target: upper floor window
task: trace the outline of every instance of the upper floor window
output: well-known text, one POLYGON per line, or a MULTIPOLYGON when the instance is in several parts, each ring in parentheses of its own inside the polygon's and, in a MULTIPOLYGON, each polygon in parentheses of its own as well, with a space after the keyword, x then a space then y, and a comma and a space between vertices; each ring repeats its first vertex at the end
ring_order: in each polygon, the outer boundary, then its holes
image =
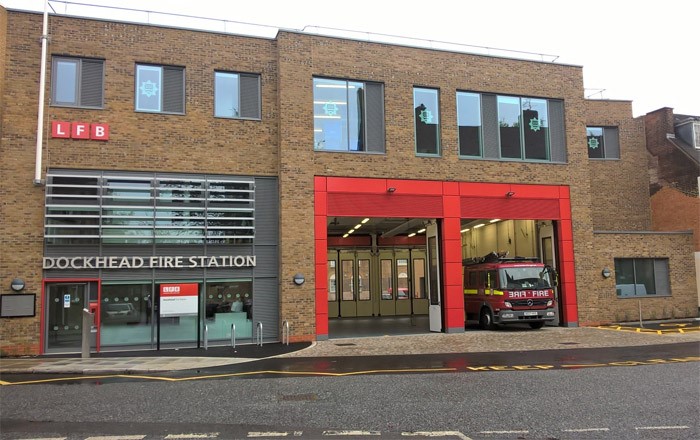
POLYGON ((136 105, 136 111, 185 114, 185 92, 184 88, 185 82, 184 68, 179 67, 148 65, 136 65, 136 105))
POLYGON ((62 57, 52 57, 52 78, 51 105, 93 108, 103 108, 104 60, 62 57))
POLYGON ((662 258, 615 258, 615 268, 616 292, 618 297, 640 296, 653 295, 671 295, 670 289, 668 259, 662 258))
POLYGON ((215 117, 231 118, 261 119, 260 75, 217 71, 215 74, 215 85, 214 89, 215 97, 215 117))
POLYGON ((700 123, 695 123, 693 124, 694 142, 694 146, 696 149, 700 149, 700 123))
POLYGON ((379 83, 319 78, 313 78, 314 134, 314 149, 318 150, 383 153, 385 150, 383 85, 379 83))
POLYGON ((416 148, 416 153, 420 155, 440 155, 439 105, 438 90, 434 89, 414 88, 414 114, 416 148))
POLYGON ((458 122, 459 156, 481 156, 482 152, 482 133, 481 110, 481 100, 480 95, 475 93, 457 92, 457 116, 458 122))
POLYGON ((547 100, 522 97, 498 96, 498 115, 501 157, 511 159, 542 160, 548 160, 550 147, 549 120, 547 100))
POLYGON ((618 135, 618 129, 614 127, 586 127, 587 137, 587 146, 589 158, 596 159, 620 159, 618 135))

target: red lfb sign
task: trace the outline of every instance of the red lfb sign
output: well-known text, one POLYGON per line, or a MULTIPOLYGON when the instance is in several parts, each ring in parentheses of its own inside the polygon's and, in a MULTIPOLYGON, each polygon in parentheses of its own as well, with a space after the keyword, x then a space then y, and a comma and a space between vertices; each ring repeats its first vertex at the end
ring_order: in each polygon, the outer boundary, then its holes
POLYGON ((52 121, 52 138, 66 138, 90 140, 106 141, 109 140, 109 125, 100 123, 73 122, 59 121, 52 121))
POLYGON ((160 292, 161 296, 198 296, 198 283, 185 283, 181 284, 160 284, 160 292))

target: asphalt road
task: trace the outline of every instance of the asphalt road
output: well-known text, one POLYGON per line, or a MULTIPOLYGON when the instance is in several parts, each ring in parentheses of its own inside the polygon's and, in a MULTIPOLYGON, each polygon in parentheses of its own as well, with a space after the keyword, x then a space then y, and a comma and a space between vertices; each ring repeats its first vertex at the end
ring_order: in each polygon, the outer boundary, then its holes
MULTIPOLYGON (((83 440, 216 438, 227 439, 293 437, 303 439, 371 438, 520 439, 700 439, 700 363, 696 358, 697 344, 686 346, 690 353, 649 351, 649 346, 616 356, 597 349, 586 355, 586 360, 598 360, 596 367, 530 369, 500 368, 506 366, 528 365, 536 359, 521 359, 490 362, 492 368, 470 370, 465 363, 452 374, 406 373, 310 375, 290 374, 219 375, 223 370, 165 376, 165 380, 130 378, 94 381, 68 381, 0 387, 0 435, 2 439, 62 438, 83 440)), ((334 366, 338 372, 347 367, 334 366)))

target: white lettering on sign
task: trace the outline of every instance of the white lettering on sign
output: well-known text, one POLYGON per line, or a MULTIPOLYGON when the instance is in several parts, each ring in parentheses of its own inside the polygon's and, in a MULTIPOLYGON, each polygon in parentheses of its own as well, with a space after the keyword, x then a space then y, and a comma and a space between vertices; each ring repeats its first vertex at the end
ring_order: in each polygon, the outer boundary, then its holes
POLYGON ((530 291, 510 291, 508 297, 511 298, 517 298, 540 297, 550 297, 550 290, 534 290, 530 291))
POLYGON ((215 268, 242 267, 256 267, 256 255, 239 255, 237 256, 192 256, 188 257, 178 256, 159 256, 143 257, 129 256, 125 257, 111 256, 47 257, 43 257, 43 269, 75 270, 80 269, 134 269, 138 268, 155 269, 215 268))

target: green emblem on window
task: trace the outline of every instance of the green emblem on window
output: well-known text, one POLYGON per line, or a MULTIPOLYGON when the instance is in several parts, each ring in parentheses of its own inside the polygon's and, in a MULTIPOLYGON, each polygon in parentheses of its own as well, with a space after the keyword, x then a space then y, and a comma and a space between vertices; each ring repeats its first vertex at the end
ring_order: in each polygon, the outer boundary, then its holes
POLYGON ((588 140, 588 147, 591 149, 597 149, 599 146, 599 142, 597 138, 595 137, 589 137, 588 140))
POLYGON ((430 110, 426 109, 424 109, 419 113, 419 117, 422 122, 428 124, 432 122, 433 118, 433 116, 430 110))
POLYGON ((333 102, 329 102, 325 104, 324 104, 323 108, 326 115, 330 116, 334 116, 338 114, 338 105, 333 102))
POLYGON ((141 93, 150 98, 151 97, 155 96, 158 92, 158 85, 153 82, 149 80, 144 82, 143 82, 140 87, 141 93))
POLYGON ((539 131, 541 128, 541 120, 537 118, 534 118, 529 121, 529 126, 532 131, 539 131))

